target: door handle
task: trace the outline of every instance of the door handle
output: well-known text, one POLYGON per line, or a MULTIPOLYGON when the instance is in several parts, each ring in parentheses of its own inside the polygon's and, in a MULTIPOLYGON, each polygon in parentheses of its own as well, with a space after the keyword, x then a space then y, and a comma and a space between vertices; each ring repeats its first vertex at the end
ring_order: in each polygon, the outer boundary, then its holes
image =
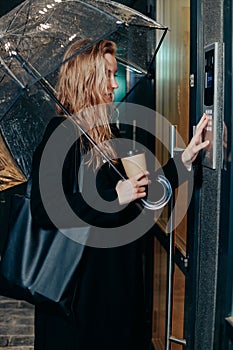
MULTIPOLYGON (((172 306, 173 290, 174 260, 174 233, 173 229, 174 215, 173 210, 170 217, 170 226, 168 230, 169 234, 169 249, 168 272, 168 288, 167 309, 167 313, 166 336, 166 342, 165 346, 166 350, 169 350, 171 342, 186 346, 186 340, 177 338, 171 335, 172 325, 172 306)), ((170 157, 173 158, 176 151, 181 151, 184 149, 176 148, 176 141, 177 137, 176 135, 177 131, 177 127, 174 125, 170 125, 169 132, 169 149, 170 157)), ((170 211, 173 207, 173 196, 170 203, 170 211)))
POLYGON ((169 128, 169 148, 170 158, 173 158, 174 157, 174 153, 176 146, 176 138, 177 126, 175 125, 170 125, 169 128))

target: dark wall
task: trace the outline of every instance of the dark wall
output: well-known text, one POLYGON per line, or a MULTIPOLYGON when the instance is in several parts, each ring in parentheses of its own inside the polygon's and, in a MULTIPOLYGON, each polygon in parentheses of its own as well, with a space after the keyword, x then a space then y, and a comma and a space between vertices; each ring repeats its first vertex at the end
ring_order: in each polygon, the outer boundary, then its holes
POLYGON ((224 121, 227 132, 227 144, 224 153, 224 167, 222 171, 221 204, 219 257, 218 287, 217 292, 217 305, 216 323, 215 327, 216 331, 215 336, 215 348, 218 348, 222 350, 229 350, 228 339, 231 339, 231 348, 233 348, 233 326, 229 321, 229 325, 225 320, 226 317, 232 316, 233 286, 233 219, 232 215, 233 209, 233 182, 232 184, 233 168, 232 157, 233 151, 232 134, 233 121, 232 114, 233 110, 232 91, 233 84, 232 75, 233 64, 232 55, 233 41, 232 43, 233 7, 232 0, 224 0, 224 34, 225 56, 225 71, 224 114, 224 121))
MULTIPOLYGON (((199 244, 199 257, 198 261, 199 265, 198 269, 199 277, 198 284, 197 313, 195 339, 195 349, 204 350, 214 350, 214 338, 216 315, 217 291, 217 280, 219 264, 219 241, 220 223, 221 201, 221 182, 222 160, 222 136, 223 114, 223 90, 224 86, 223 67, 224 58, 223 55, 223 50, 221 50, 218 56, 220 73, 219 77, 217 94, 218 108, 215 118, 217 125, 217 151, 216 170, 203 166, 203 180, 200 199, 199 244)), ((203 43, 200 49, 202 56, 204 46, 215 42, 219 42, 221 47, 223 43, 223 12, 224 0, 199 0, 202 7, 203 35, 202 39, 203 43)), ((204 63, 202 61, 202 69, 204 63)))
POLYGON ((6 0, 1 0, 0 12, 0 16, 2 16, 18 5, 24 1, 22 0, 10 0, 12 1, 6 0))

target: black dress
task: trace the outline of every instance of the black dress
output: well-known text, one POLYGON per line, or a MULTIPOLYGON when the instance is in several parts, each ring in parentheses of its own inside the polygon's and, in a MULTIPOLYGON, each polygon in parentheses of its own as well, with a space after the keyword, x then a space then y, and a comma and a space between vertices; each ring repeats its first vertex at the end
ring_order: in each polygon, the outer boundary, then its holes
MULTIPOLYGON (((75 322, 68 321, 60 316, 36 309, 35 314, 35 350, 90 350, 94 349, 109 350, 144 350, 144 307, 142 257, 141 238, 136 236, 133 241, 116 247, 104 248, 86 246, 82 260, 77 282, 77 291, 75 299, 75 322)), ((110 203, 117 199, 115 187, 120 178, 108 164, 104 164, 96 175, 92 167, 85 166, 85 174, 83 180, 82 193, 74 193, 71 185, 74 181, 74 167, 80 168, 80 151, 79 142, 76 142, 69 150, 65 159, 62 174, 63 187, 68 202, 77 215, 90 225, 103 227, 111 235, 111 228, 126 224, 139 215, 141 210, 136 203, 132 203, 122 210, 120 207, 112 213, 105 213, 101 206, 101 213, 96 206, 96 197, 89 194, 91 190, 90 181, 96 182, 100 196, 110 203), (87 204, 82 195, 86 193, 92 204, 87 204), (91 207, 95 202, 95 210, 91 207)), ((42 141, 34 154, 32 173, 32 212, 34 220, 39 224, 47 228, 52 224, 46 213, 41 198, 39 186, 40 161, 48 140, 53 132, 66 118, 56 117, 50 121, 42 141)), ((60 159, 60 149, 58 144, 54 150, 54 154, 50 163, 47 175, 50 180, 57 175, 52 173, 60 159)), ((170 161, 163 170, 175 187, 179 185, 173 161, 170 161)), ((51 191, 51 205, 55 207, 58 215, 62 217, 62 210, 59 206, 59 200, 55 191, 51 191)), ((69 140, 70 134, 75 131, 73 126, 69 132, 65 132, 63 140, 69 140)), ((116 166, 120 171, 124 172, 122 165, 119 161, 116 166)))

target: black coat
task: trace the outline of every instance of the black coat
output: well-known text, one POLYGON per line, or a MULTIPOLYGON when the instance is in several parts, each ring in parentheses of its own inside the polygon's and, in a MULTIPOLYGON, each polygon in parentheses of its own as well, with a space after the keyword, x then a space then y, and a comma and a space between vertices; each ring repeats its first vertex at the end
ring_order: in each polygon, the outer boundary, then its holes
MULTIPOLYGON (((116 247, 104 248, 88 246, 85 249, 77 282, 77 291, 75 299, 75 313, 76 321, 72 323, 56 315, 52 315, 43 311, 36 309, 35 318, 35 350, 89 350, 93 349, 110 350, 143 350, 144 334, 144 305, 142 259, 142 238, 132 232, 127 243, 116 247)), ((63 187, 68 203, 80 218, 93 226, 102 227, 111 236, 111 228, 120 226, 132 221, 140 214, 142 209, 136 203, 132 203, 122 210, 117 203, 117 196, 115 187, 120 178, 106 162, 97 173, 93 170, 92 166, 84 166, 85 170, 83 181, 82 193, 73 193, 73 186, 75 174, 74 168, 80 168, 80 147, 77 141, 70 149, 65 159, 62 174, 63 187), (93 194, 91 184, 96 184, 99 194, 106 200, 99 210, 97 195, 93 194), (109 203, 116 203, 112 213, 106 213, 109 203), (84 199, 82 195, 86 195, 88 200, 84 199)), ((41 198, 39 183, 40 164, 42 155, 50 135, 65 118, 57 117, 52 119, 47 128, 43 140, 34 154, 32 173, 32 212, 34 220, 39 224, 45 227, 53 226, 45 210, 41 198)), ((48 168, 45 178, 53 183, 56 176, 54 170, 61 159, 61 144, 73 136, 74 129, 72 126, 69 131, 65 130, 62 140, 55 145, 52 158, 48 160, 48 168)), ((64 221, 61 225, 67 226, 68 224, 62 214, 62 210, 59 206, 59 197, 55 187, 48 196, 50 204, 64 221)), ((163 169, 175 188, 178 184, 178 180, 172 159, 163 169)), ((115 166, 124 174, 125 171, 119 161, 115 166)), ((144 220, 152 220, 151 213, 143 216, 144 220)), ((124 227, 119 231, 124 232, 124 227)))

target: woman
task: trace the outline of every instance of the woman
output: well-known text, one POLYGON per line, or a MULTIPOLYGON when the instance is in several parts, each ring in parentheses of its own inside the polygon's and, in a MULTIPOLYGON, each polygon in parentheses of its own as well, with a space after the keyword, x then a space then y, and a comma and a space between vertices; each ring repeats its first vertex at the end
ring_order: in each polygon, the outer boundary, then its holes
MULTIPOLYGON (((108 248, 89 246, 85 248, 80 267, 74 304, 75 322, 70 322, 57 315, 53 315, 36 309, 35 318, 35 350, 88 350, 94 348, 104 350, 144 350, 144 316, 143 293, 142 262, 140 239, 136 239, 130 243, 108 248)), ((127 224, 135 219, 141 210, 136 203, 146 196, 146 188, 149 184, 148 173, 142 173, 123 182, 117 173, 103 161, 101 155, 82 135, 67 152, 62 172, 63 189, 68 202, 78 217, 93 227, 94 233, 96 227, 108 228, 111 235, 111 228, 127 224), (73 187, 76 169, 79 169, 82 158, 84 158, 84 175, 79 185, 79 192, 74 194, 73 187), (108 204, 98 207, 98 200, 91 189, 95 183, 100 196, 105 199, 104 203, 115 203, 115 210, 108 212, 108 204)), ((112 142, 106 142, 117 136, 117 130, 111 126, 109 116, 114 95, 114 91, 118 86, 115 77, 117 66, 115 55, 116 47, 112 41, 103 40, 76 56, 74 55, 89 44, 90 40, 81 40, 71 45, 63 59, 74 56, 61 67, 57 88, 59 100, 74 118, 88 133, 107 155, 114 160, 115 167, 124 174, 123 166, 117 158, 116 150, 112 142)), ((35 221, 42 226, 48 227, 53 224, 47 214, 42 202, 39 183, 40 162, 48 141, 53 133, 66 119, 61 108, 57 107, 59 115, 51 120, 41 143, 34 154, 32 176, 32 213, 35 221)), ((208 121, 204 114, 197 128, 195 135, 179 160, 188 175, 187 170, 195 159, 199 151, 208 145, 208 142, 202 142, 202 133, 208 121)), ((56 177, 55 166, 60 156, 59 141, 54 152, 46 179, 48 181, 56 177)), ((62 217, 62 210, 59 206, 59 199, 56 190, 52 190, 48 200, 51 207, 55 208, 58 217, 62 217)), ((162 169, 174 186, 178 185, 172 160, 162 169)), ((69 137, 69 133, 62 140, 69 137)), ((73 129, 77 129, 73 123, 73 129)))

